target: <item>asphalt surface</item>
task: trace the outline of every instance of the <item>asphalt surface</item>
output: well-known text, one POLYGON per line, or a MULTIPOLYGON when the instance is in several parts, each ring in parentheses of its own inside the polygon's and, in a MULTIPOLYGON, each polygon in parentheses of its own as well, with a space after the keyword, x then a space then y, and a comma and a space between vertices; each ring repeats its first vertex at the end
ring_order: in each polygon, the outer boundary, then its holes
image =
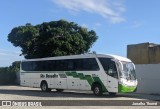
POLYGON ((54 107, 54 108, 63 109, 85 109, 83 108, 92 109, 118 109, 135 109, 133 108, 140 109, 159 109, 160 107, 160 101, 156 100, 160 100, 160 95, 137 94, 135 93, 119 94, 115 96, 110 96, 106 93, 99 97, 94 95, 91 91, 76 91, 66 90, 63 92, 55 92, 57 91, 53 90, 50 92, 43 92, 38 88, 33 88, 17 86, 0 86, 0 101, 1 101, 0 105, 2 105, 2 101, 11 101, 13 106, 0 106, 0 109, 5 109, 3 108, 10 109, 17 109, 22 108, 29 109, 27 108, 38 109, 43 109, 45 108, 50 109, 54 107), (35 103, 35 105, 36 105, 37 102, 37 106, 28 106, 28 102, 35 103), (134 101, 134 103, 140 103, 138 104, 142 106, 132 106, 134 101), (146 105, 148 101, 154 104, 146 105), (42 104, 42 107, 38 106, 42 104), (157 102, 159 106, 156 105, 157 102), (17 103, 20 102, 20 104, 17 103), (146 103, 145 104, 145 105, 142 104, 146 103), (149 105, 154 105, 152 106, 149 105))

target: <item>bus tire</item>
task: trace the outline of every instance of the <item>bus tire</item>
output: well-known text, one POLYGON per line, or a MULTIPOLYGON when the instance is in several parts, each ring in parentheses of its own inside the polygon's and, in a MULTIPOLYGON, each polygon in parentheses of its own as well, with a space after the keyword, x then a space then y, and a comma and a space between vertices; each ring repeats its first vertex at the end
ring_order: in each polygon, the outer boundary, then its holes
POLYGON ((57 92, 63 92, 65 90, 61 89, 56 89, 57 92))
POLYGON ((93 87, 93 91, 94 95, 99 96, 103 95, 102 94, 102 88, 100 84, 95 84, 93 87))
POLYGON ((42 92, 50 92, 51 90, 52 89, 48 88, 48 85, 46 81, 44 81, 42 82, 40 87, 41 87, 42 92))
POLYGON ((111 96, 115 96, 117 94, 113 92, 109 92, 110 97, 111 96))

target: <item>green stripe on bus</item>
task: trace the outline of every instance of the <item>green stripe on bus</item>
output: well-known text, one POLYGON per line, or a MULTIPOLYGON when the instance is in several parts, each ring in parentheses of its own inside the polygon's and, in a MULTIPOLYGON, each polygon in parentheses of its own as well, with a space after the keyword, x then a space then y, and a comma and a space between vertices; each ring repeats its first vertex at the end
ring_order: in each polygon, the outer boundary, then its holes
POLYGON ((91 75, 84 75, 83 73, 71 72, 65 72, 67 76, 72 76, 74 78, 78 78, 82 80, 87 80, 87 81, 91 87, 93 83, 93 82, 97 82, 101 84, 102 88, 103 93, 104 92, 107 92, 107 90, 103 83, 100 79, 99 77, 91 77, 91 75))
POLYGON ((65 72, 67 76, 72 76, 72 73, 70 72, 65 72))
POLYGON ((99 77, 93 77, 94 81, 100 83, 102 87, 102 91, 104 92, 108 92, 108 91, 101 80, 100 79, 99 77))
POLYGON ((79 78, 83 80, 87 80, 86 79, 83 73, 78 73, 79 78))
POLYGON ((87 81, 90 85, 91 86, 94 81, 92 77, 89 75, 84 75, 83 73, 71 72, 65 72, 67 76, 71 76, 75 78, 80 78, 82 80, 87 80, 87 81))
POLYGON ((136 88, 136 86, 132 86, 132 87, 125 86, 121 84, 119 84, 118 87, 118 92, 123 93, 130 92, 134 92, 134 91, 136 88))
POLYGON ((87 80, 90 85, 91 87, 94 81, 93 78, 89 75, 85 75, 86 80, 87 80))
POLYGON ((75 78, 79 78, 78 74, 76 73, 78 72, 71 72, 73 77, 75 78))

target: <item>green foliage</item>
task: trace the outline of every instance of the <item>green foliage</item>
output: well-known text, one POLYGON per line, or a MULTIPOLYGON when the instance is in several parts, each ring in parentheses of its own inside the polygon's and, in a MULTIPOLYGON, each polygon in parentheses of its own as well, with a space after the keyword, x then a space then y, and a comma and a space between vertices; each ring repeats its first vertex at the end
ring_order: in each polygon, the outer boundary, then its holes
POLYGON ((10 67, 1 67, 0 70, 0 85, 1 85, 4 84, 2 85, 11 84, 15 84, 16 78, 16 73, 19 72, 20 64, 20 62, 16 61, 15 63, 14 61, 10 67))
POLYGON ((15 63, 14 61, 10 67, 9 66, 9 71, 12 73, 16 73, 20 71, 20 61, 15 61, 15 63))
POLYGON ((9 33, 8 37, 8 41, 10 41, 14 46, 23 48, 22 49, 22 55, 24 55, 24 57, 28 59, 31 58, 36 58, 49 57, 56 56, 69 55, 80 54, 84 53, 89 52, 89 50, 97 39, 99 38, 93 30, 89 31, 85 28, 84 28, 73 22, 68 22, 64 20, 60 20, 58 21, 46 22, 39 25, 33 26, 30 24, 26 24, 25 26, 21 26, 13 28, 11 32, 9 33))

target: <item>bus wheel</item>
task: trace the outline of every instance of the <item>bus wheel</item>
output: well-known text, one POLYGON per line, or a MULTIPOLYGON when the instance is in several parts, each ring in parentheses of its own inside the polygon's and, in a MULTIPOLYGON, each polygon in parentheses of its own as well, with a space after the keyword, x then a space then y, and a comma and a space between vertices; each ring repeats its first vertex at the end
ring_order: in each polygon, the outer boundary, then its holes
POLYGON ((116 94, 117 93, 109 92, 110 97, 111 96, 115 96, 116 94))
POLYGON ((41 90, 44 92, 48 92, 52 90, 48 88, 48 86, 47 82, 42 82, 41 85, 41 90))
POLYGON ((99 96, 103 95, 102 94, 102 89, 100 85, 99 84, 95 84, 93 88, 93 91, 94 95, 99 96))
POLYGON ((63 92, 63 89, 56 89, 57 92, 63 92))

